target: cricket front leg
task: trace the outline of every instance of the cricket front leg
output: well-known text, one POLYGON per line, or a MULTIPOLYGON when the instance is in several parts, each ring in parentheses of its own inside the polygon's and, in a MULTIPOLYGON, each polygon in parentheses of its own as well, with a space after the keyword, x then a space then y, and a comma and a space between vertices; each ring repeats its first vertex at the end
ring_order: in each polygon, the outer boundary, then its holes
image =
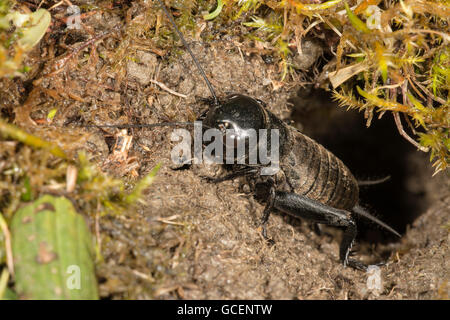
POLYGON ((261 233, 263 237, 269 244, 273 245, 275 242, 267 236, 267 224, 271 213, 274 207, 274 203, 276 195, 275 180, 270 177, 264 182, 260 182, 255 185, 255 196, 257 200, 261 201, 266 203, 263 213, 261 217, 260 223, 261 229, 262 227, 261 233))
POLYGON ((270 214, 274 207, 274 203, 276 195, 275 188, 272 184, 269 189, 269 194, 267 200, 260 223, 262 229, 261 233, 264 239, 270 243, 272 246, 275 242, 267 236, 267 225, 270 214))
POLYGON ((232 180, 238 177, 249 176, 253 175, 259 172, 260 171, 256 168, 252 167, 244 167, 244 168, 236 170, 228 174, 221 177, 216 177, 202 176, 200 177, 210 183, 218 183, 229 180, 232 180))

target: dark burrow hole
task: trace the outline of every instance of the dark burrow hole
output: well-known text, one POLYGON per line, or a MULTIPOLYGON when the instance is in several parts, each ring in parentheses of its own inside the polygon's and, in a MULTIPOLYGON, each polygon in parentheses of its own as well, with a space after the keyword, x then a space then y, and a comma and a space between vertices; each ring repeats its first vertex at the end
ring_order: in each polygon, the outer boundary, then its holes
MULTIPOLYGON (((376 180, 387 176, 391 177, 388 181, 374 186, 361 187, 360 196, 360 203, 374 215, 402 234, 406 231, 407 226, 413 223, 416 218, 426 210, 429 205, 427 186, 431 178, 432 172, 428 157, 425 153, 419 151, 398 133, 392 114, 387 113, 379 120, 378 113, 374 115, 371 126, 367 128, 363 113, 355 111, 348 111, 344 108, 339 108, 332 100, 330 93, 323 89, 300 89, 297 96, 289 100, 293 104, 291 118, 296 126, 304 133, 323 145, 343 161, 358 180, 376 180)), ((375 243, 385 243, 399 240, 396 236, 383 231, 378 227, 359 218, 358 225, 358 242, 375 243)), ((403 121, 404 129, 408 125, 403 121)))

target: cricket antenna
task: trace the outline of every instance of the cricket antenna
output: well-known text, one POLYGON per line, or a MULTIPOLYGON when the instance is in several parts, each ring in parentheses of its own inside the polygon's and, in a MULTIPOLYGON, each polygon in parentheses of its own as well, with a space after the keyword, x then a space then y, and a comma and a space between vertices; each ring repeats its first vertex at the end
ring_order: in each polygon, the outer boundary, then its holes
POLYGON ((152 128, 156 127, 175 126, 181 126, 190 125, 194 126, 197 124, 207 128, 212 128, 204 125, 200 122, 164 122, 166 123, 144 124, 123 124, 101 125, 81 125, 81 127, 94 128, 120 128, 124 129, 135 128, 152 128))
POLYGON ((174 20, 172 15, 167 9, 165 5, 162 0, 158 0, 166 15, 170 21, 181 40, 184 46, 189 53, 205 81, 214 99, 214 103, 216 106, 219 105, 219 102, 214 89, 212 85, 208 79, 203 69, 195 57, 184 37, 178 28, 174 20))

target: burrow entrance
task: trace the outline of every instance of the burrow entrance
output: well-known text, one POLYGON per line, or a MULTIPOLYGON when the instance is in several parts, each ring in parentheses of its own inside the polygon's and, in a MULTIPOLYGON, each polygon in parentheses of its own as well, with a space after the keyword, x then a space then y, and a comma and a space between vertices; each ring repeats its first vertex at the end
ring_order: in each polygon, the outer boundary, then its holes
MULTIPOLYGON (((399 134, 391 114, 387 113, 380 119, 375 115, 371 125, 368 129, 363 114, 356 111, 347 111, 343 108, 339 108, 332 100, 331 94, 325 90, 308 88, 300 90, 296 96, 289 100, 293 105, 291 119, 301 131, 316 140, 341 159, 349 168, 358 180, 372 180, 390 176, 389 181, 373 186, 361 187, 360 198, 360 203, 368 209, 373 214, 403 234, 408 226, 429 207, 428 186, 433 172, 427 155, 417 150, 399 134)), ((389 242, 398 240, 395 236, 381 231, 372 225, 360 221, 359 234, 360 240, 372 243, 377 242, 389 242)))

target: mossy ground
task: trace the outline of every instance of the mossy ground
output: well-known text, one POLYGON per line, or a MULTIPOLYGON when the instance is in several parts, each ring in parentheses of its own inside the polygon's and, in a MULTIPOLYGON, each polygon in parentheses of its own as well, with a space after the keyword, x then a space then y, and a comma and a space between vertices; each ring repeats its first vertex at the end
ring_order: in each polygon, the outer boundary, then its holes
MULTIPOLYGON (((339 232, 327 228, 320 236, 305 222, 295 221, 282 214, 272 214, 268 230, 277 244, 268 248, 256 227, 263 208, 243 192, 237 181, 213 185, 205 183, 199 176, 215 174, 217 167, 195 166, 188 170, 174 171, 170 159, 170 128, 128 130, 133 139, 126 160, 118 161, 110 157, 119 129, 77 128, 82 124, 154 123, 165 121, 193 121, 204 107, 196 97, 207 97, 210 93, 187 54, 173 44, 169 25, 161 26, 162 12, 158 15, 138 1, 126 3, 122 8, 114 1, 71 1, 90 12, 82 17, 82 30, 66 30, 62 21, 66 6, 57 7, 52 13, 55 18, 52 30, 28 56, 24 63, 34 68, 22 79, 2 79, 0 108, 3 117, 46 139, 58 141, 73 157, 80 148, 87 150, 91 161, 99 165, 104 173, 132 181, 146 174, 160 162, 161 167, 156 179, 143 198, 146 204, 112 215, 98 216, 92 206, 77 208, 87 214, 101 254, 97 266, 101 297, 115 299, 181 298, 192 299, 266 299, 336 299, 379 298, 384 299, 449 298, 449 229, 450 197, 447 171, 433 178, 428 159, 413 150, 399 156, 409 175, 396 182, 408 196, 422 204, 415 216, 398 223, 406 235, 396 242, 380 232, 364 228, 360 238, 358 257, 372 263, 388 258, 388 265, 382 268, 384 286, 380 297, 366 291, 367 274, 341 266, 338 260, 339 232), (175 92, 187 95, 181 98, 150 82, 153 78, 175 92), (56 129, 48 130, 48 114, 55 107, 57 111, 51 123, 56 129), (160 25, 161 41, 153 37, 155 23, 160 25)), ((331 137, 336 140, 339 135, 326 129, 350 117, 364 121, 362 115, 334 111, 336 105, 322 112, 321 104, 306 107, 297 97, 315 74, 299 71, 283 83, 279 82, 282 70, 276 58, 244 36, 247 31, 237 22, 229 22, 227 32, 222 32, 218 26, 204 21, 197 14, 193 27, 185 29, 189 43, 218 93, 239 92, 264 100, 271 111, 284 120, 292 120, 314 138, 331 137), (305 119, 315 111, 320 117, 305 119), (299 111, 287 101, 304 107, 299 111), (294 110, 306 116, 296 117, 294 110)), ((360 166, 356 171, 365 177, 386 173, 396 179, 396 173, 388 164, 378 171, 375 165, 360 166)), ((381 159, 386 149, 366 141, 381 159)), ((25 147, 8 146, 22 158, 25 147)), ((355 146, 352 151, 364 159, 365 154, 355 146)), ((336 149, 336 154, 345 159, 345 149, 336 149)), ((411 217, 406 206, 399 215, 411 217)), ((386 137, 399 137, 393 128, 386 137)), ((372 205, 386 200, 381 196, 372 205)), ((35 157, 43 159, 42 150, 35 157)), ((30 6, 40 1, 27 1, 30 6)), ((34 192, 49 192, 43 188, 34 192)), ((76 192, 67 196, 78 197, 76 192)))

